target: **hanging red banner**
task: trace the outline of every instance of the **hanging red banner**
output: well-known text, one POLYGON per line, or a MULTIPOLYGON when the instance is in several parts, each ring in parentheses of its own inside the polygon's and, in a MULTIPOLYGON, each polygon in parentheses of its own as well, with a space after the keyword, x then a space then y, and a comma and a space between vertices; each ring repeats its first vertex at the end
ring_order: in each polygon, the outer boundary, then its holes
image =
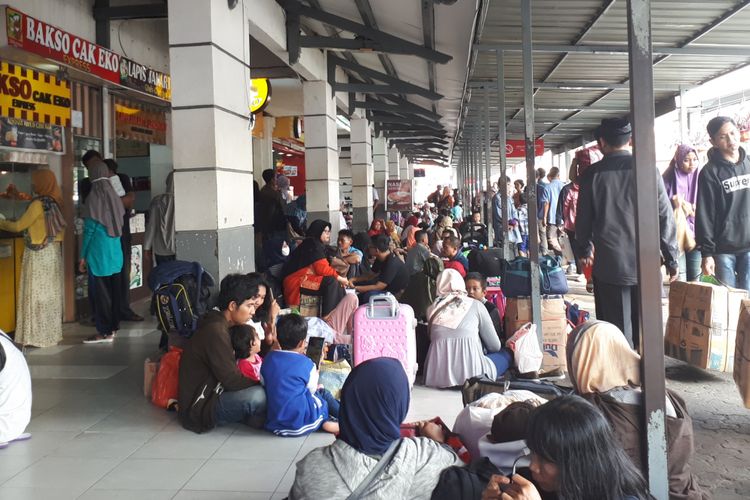
MULTIPOLYGON (((526 152, 525 140, 506 140, 506 156, 510 158, 525 158, 526 152)), ((542 138, 535 141, 535 156, 542 156, 544 153, 544 142, 542 138)))

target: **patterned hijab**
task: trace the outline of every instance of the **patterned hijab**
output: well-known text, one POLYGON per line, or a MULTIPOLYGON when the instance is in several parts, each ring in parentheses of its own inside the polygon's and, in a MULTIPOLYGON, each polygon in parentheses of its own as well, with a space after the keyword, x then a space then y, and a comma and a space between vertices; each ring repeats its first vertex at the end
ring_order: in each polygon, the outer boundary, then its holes
MULTIPOLYGON (((44 212, 46 233, 46 243, 53 241, 58 234, 67 226, 61 211, 62 201, 62 195, 61 190, 52 171, 44 169, 34 170, 31 175, 34 192, 38 195, 37 198, 42 204, 44 212)), ((26 246, 30 246, 29 241, 26 246)))
POLYGON ((437 282, 437 298, 433 304, 428 308, 427 315, 431 324, 443 326, 448 328, 455 329, 460 325, 471 307, 474 300, 468 296, 465 286, 465 283, 459 272, 453 269, 446 269, 438 275, 437 282))
POLYGON ((102 224, 107 230, 108 235, 112 237, 121 237, 125 210, 122 201, 117 195, 109 179, 110 173, 106 164, 100 160, 95 160, 89 169, 89 174, 91 181, 91 191, 87 199, 84 209, 84 217, 92 219, 102 224))

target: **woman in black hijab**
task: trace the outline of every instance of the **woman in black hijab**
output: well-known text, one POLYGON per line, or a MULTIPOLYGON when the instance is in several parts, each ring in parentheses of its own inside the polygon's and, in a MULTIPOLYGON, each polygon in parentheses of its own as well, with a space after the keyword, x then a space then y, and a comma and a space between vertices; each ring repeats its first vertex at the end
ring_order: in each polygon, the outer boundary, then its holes
POLYGON ((321 305, 320 312, 321 317, 328 315, 338 304, 345 294, 344 288, 348 283, 348 279, 340 276, 330 264, 326 256, 326 246, 330 244, 331 225, 328 221, 316 220, 310 224, 305 239, 290 255, 282 270, 284 297, 288 306, 300 307, 300 291, 302 287, 312 295, 320 296, 321 305))

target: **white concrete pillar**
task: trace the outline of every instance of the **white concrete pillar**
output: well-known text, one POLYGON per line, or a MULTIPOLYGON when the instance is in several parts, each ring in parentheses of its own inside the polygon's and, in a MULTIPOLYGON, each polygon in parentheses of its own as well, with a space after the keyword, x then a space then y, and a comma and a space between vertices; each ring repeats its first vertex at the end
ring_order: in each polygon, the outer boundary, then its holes
POLYGON ((399 160, 399 154, 398 149, 394 146, 389 149, 388 153, 389 173, 388 178, 392 180, 395 179, 400 179, 399 160))
POLYGON ((339 164, 339 173, 340 187, 339 192, 340 196, 340 200, 346 201, 347 197, 351 203, 352 195, 352 173, 351 150, 351 143, 349 138, 344 136, 338 136, 339 164))
POLYGON ((264 127, 264 131, 262 137, 253 137, 253 163, 254 179, 258 182, 261 189, 264 184, 262 177, 262 171, 271 168, 275 168, 273 157, 273 130, 275 126, 275 118, 267 116, 263 117, 264 127))
POLYGON ((172 134, 175 194, 175 218, 177 259, 200 262, 218 281, 229 273, 254 271, 253 188, 253 161, 251 133, 248 128, 250 75, 249 64, 249 39, 242 9, 228 10, 226 2, 198 0, 169 0, 169 17, 170 69, 172 80, 172 134))
POLYGON ((410 179, 409 172, 409 159, 405 156, 399 157, 399 165, 400 179, 410 179))
POLYGON ((373 138, 373 150, 374 184, 379 196, 380 202, 376 211, 373 215, 374 218, 385 218, 386 192, 386 186, 389 175, 388 166, 388 153, 387 140, 382 136, 373 138))
POLYGON ((371 129, 367 118, 357 118, 351 120, 351 162, 353 193, 353 215, 352 228, 355 232, 366 231, 373 217, 372 205, 373 206, 372 186, 374 182, 374 169, 372 159, 371 129))
POLYGON ((303 83, 304 104, 306 183, 308 224, 317 219, 322 219, 331 222, 332 235, 341 230, 340 217, 339 161, 336 119, 336 104, 329 84, 325 81, 308 81, 303 83))

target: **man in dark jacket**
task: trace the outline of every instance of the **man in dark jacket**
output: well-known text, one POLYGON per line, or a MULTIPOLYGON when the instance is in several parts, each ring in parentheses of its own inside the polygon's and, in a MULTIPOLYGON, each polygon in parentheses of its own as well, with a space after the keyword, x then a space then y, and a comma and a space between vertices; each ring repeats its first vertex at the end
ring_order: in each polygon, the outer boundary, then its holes
MULTIPOLYGON (((598 141, 605 158, 591 166, 579 180, 580 184, 576 220, 576 240, 580 246, 583 264, 589 265, 593 262, 593 273, 596 315, 597 319, 610 322, 618 326, 632 347, 638 350, 640 345, 639 326, 637 262, 636 251, 634 164, 629 148, 631 137, 631 125, 626 119, 603 119, 598 132, 598 141)), ((679 255, 671 203, 668 198, 659 172, 654 168, 654 174, 657 178, 658 204, 661 252, 671 279, 676 279, 678 271, 677 259, 679 255)))
POLYGON ((255 214, 255 222, 263 236, 264 242, 277 236, 286 236, 286 226, 285 205, 276 181, 276 175, 273 169, 266 169, 261 173, 265 183, 263 188, 259 191, 258 200, 258 206, 259 212, 255 214))
POLYGON ((701 250, 703 261, 702 269, 704 274, 714 275, 726 285, 750 291, 750 161, 740 144, 739 131, 733 120, 727 117, 716 117, 709 121, 707 128, 713 148, 708 152, 708 162, 699 174, 696 216, 696 241, 701 250))
POLYGON ((265 391, 259 383, 243 376, 237 366, 229 332, 231 326, 246 324, 252 317, 265 299, 265 286, 253 282, 248 275, 232 274, 222 280, 216 309, 209 312, 200 320, 197 330, 188 342, 181 357, 179 375, 179 418, 184 428, 200 433, 211 429, 216 425, 238 422, 262 426, 266 405, 265 391))

